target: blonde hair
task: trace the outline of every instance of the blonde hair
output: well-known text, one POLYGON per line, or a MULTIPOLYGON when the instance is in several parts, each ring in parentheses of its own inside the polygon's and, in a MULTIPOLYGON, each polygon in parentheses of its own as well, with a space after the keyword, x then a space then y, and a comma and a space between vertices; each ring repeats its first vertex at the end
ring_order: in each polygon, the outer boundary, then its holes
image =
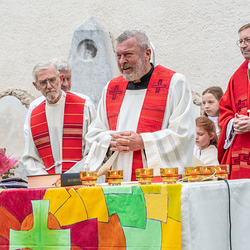
POLYGON ((210 144, 208 145, 213 145, 217 147, 218 141, 218 137, 216 133, 216 129, 215 124, 213 121, 208 118, 204 116, 196 118, 196 126, 201 128, 205 130, 209 135, 214 134, 214 137, 210 140, 210 144))
POLYGON ((248 24, 246 24, 241 27, 238 31, 239 34, 242 30, 243 30, 247 28, 250 28, 250 23, 248 24))

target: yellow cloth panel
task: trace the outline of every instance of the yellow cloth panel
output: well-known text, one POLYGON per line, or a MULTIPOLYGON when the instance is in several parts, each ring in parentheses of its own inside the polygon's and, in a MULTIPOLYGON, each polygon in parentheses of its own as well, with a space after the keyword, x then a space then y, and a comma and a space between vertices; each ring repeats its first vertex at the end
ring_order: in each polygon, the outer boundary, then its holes
POLYGON ((167 218, 167 214, 168 210, 167 205, 167 189, 166 185, 152 185, 152 189, 150 189, 150 184, 147 188, 147 185, 143 186, 143 184, 141 187, 144 193, 145 203, 146 201, 147 214, 147 218, 149 219, 153 219, 161 221, 166 222, 167 218), (159 192, 159 188, 161 189, 160 194, 159 192), (146 190, 149 193, 145 193, 146 190), (155 191, 156 193, 153 192, 155 191))
POLYGON ((87 213, 83 202, 81 198, 76 191, 72 188, 67 192, 70 194, 70 198, 59 208, 58 209, 54 215, 58 220, 61 226, 65 226, 73 224, 78 222, 81 221, 87 220, 87 213))
POLYGON ((84 187, 77 190, 77 191, 84 203, 86 208, 88 219, 92 219, 96 217, 99 222, 108 222, 109 217, 108 210, 107 206, 106 205, 105 197, 103 191, 101 187, 97 187, 87 188, 84 187))
POLYGON ((158 195, 161 191, 161 186, 163 185, 156 184, 152 184, 150 185, 141 185, 141 188, 144 194, 148 193, 152 193, 157 194, 158 192, 158 195))
POLYGON ((169 200, 168 214, 168 218, 171 218, 178 221, 181 221, 181 184, 168 184, 167 187, 168 196, 169 200))
POLYGON ((167 223, 162 222, 161 224, 162 226, 162 245, 161 250, 181 250, 181 223, 170 218, 169 217, 167 223))
POLYGON ((70 195, 66 189, 64 188, 50 188, 52 189, 47 189, 43 198, 43 200, 50 200, 49 211, 50 213, 54 214, 62 204, 66 202, 67 199, 69 199, 70 195))

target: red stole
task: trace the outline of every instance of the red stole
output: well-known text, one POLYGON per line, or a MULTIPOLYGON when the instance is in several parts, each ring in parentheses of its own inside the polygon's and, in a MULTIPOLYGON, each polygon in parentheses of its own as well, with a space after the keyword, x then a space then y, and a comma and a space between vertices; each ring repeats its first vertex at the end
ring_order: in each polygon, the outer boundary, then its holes
POLYGON ((218 144, 218 159, 221 164, 230 164, 230 179, 250 178, 250 132, 242 134, 235 135, 234 139, 230 147, 226 151, 224 148, 224 144, 225 142, 227 125, 230 120, 235 117, 235 113, 243 115, 248 115, 246 110, 250 109, 250 100, 249 96, 250 92, 250 87, 247 74, 248 64, 248 60, 246 60, 238 69, 231 78, 229 82, 228 87, 225 93, 221 99, 219 103, 219 125, 221 129, 221 132, 218 144))
MULTIPOLYGON (((167 99, 169 87, 171 79, 175 72, 158 65, 156 66, 150 79, 141 111, 137 129, 137 134, 150 132, 150 133, 161 130, 162 126, 167 99)), ((127 88, 128 82, 122 75, 110 81, 107 91, 106 98, 106 104, 107 114, 110 130, 116 130, 117 122, 118 117, 124 96, 127 88)), ((143 168, 141 150, 139 150, 134 152, 133 156, 132 171, 131 181, 136 180, 135 175, 135 169, 143 168)))
MULTIPOLYGON (((77 96, 70 92, 67 92, 66 96, 64 112, 63 136, 62 145, 62 161, 80 161, 82 158, 82 141, 83 119, 85 100, 77 96)), ((54 161, 52 153, 48 128, 45 110, 45 100, 37 107, 32 111, 31 116, 30 125, 31 123, 31 130, 34 142, 40 156, 46 168, 49 168, 54 165, 54 161)), ((62 173, 63 173, 70 169, 76 162, 62 162, 62 173)), ((56 173, 54 167, 46 172, 50 174, 56 173)))

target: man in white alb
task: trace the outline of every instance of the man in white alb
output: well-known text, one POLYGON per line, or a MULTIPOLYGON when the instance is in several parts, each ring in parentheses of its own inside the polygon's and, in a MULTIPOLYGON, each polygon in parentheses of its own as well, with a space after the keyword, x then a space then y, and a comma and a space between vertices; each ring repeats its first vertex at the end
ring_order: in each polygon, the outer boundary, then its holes
POLYGON ((70 92, 66 93, 60 89, 63 82, 63 77, 58 70, 55 64, 46 61, 36 64, 33 70, 34 85, 36 89, 42 93, 46 99, 32 111, 29 120, 28 134, 22 161, 29 174, 32 175, 60 173, 68 172, 73 166, 79 164, 84 156, 85 144, 85 135, 88 131, 88 127, 95 117, 95 111, 94 107, 89 101, 78 96, 70 92))
MULTIPOLYGON (((70 64, 66 61, 61 59, 55 58, 54 58, 49 61, 56 65, 60 73, 63 77, 61 88, 65 93, 71 90, 71 68, 70 64)), ((29 123, 29 118, 32 111, 37 106, 46 99, 44 95, 42 95, 30 103, 28 111, 26 115, 24 126, 24 132, 25 140, 27 140, 29 123)), ((81 93, 71 92, 73 93, 80 97, 89 101, 93 106, 93 110, 95 113, 95 106, 89 96, 85 95, 81 93)))
POLYGON ((150 62, 151 51, 150 47, 150 43, 145 33, 134 30, 123 32, 117 39, 116 54, 117 52, 117 62, 122 75, 110 81, 105 87, 98 107, 96 120, 90 126, 86 138, 88 149, 96 140, 97 146, 94 154, 89 163, 90 170, 98 170, 104 158, 108 151, 117 151, 118 155, 112 165, 112 169, 116 169, 123 170, 124 181, 136 180, 135 175, 135 169, 142 168, 153 168, 155 176, 160 175, 160 168, 167 167, 178 167, 180 173, 183 173, 184 167, 193 165, 193 150, 195 139, 195 124, 192 109, 192 97, 189 85, 186 78, 182 74, 176 73, 159 65, 155 67, 150 62))

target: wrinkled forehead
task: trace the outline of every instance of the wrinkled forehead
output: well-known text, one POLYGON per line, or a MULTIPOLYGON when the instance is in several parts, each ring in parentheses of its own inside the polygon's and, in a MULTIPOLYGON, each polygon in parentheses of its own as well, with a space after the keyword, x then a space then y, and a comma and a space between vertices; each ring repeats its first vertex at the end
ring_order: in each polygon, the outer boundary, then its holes
POLYGON ((136 38, 135 37, 131 37, 127 39, 122 42, 118 43, 117 42, 116 48, 116 52, 118 53, 122 53, 130 51, 136 51, 140 50, 140 47, 136 38))
POLYGON ((38 70, 40 71, 36 72, 37 81, 43 80, 46 79, 57 76, 57 75, 54 68, 52 67, 51 67, 47 69, 38 70))

